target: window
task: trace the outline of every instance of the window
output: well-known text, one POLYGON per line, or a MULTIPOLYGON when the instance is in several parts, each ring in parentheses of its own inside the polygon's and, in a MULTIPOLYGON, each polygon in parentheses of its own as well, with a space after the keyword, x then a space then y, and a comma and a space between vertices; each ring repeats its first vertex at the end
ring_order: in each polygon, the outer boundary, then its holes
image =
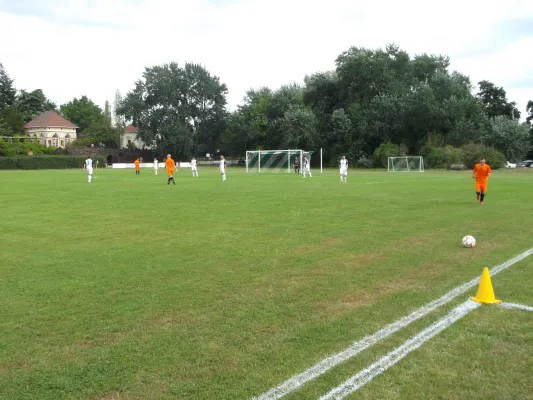
POLYGON ((61 140, 60 142, 60 146, 63 147, 64 147, 64 140, 61 140))
POLYGON ((48 146, 51 146, 52 141, 50 140, 48 140, 48 146))
POLYGON ((54 135, 52 138, 52 146, 54 147, 58 147, 58 136, 59 135, 55 134, 54 135))
POLYGON ((71 140, 71 137, 68 133, 65 138, 65 141, 66 145, 70 145, 69 144, 71 140))
POLYGON ((129 147, 132 143, 132 141, 130 140, 128 140, 128 145, 129 147))

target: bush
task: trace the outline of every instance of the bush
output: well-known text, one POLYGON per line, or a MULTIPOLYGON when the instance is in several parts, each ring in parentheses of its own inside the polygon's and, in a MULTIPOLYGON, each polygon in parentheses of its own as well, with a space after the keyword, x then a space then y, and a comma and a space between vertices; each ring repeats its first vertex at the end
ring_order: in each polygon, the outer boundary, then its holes
POLYGON ((92 142, 90 138, 76 138, 70 145, 70 146, 78 148, 90 147, 90 146, 92 142))
POLYGON ((373 163, 374 167, 381 168, 387 168, 388 157, 393 157, 398 156, 400 151, 399 146, 391 143, 383 143, 374 151, 373 158, 373 163))
MULTIPOLYGON (((86 157, 62 156, 27 156, 25 157, 0 157, 0 169, 23 169, 27 170, 36 169, 57 169, 78 168, 82 168, 86 157)), ((102 157, 93 157, 93 162, 99 161, 99 165, 105 166, 105 159, 102 157)))
POLYGON ((363 168, 371 168, 372 166, 372 160, 364 155, 357 159, 357 160, 355 164, 356 167, 363 168))
POLYGON ((55 154, 56 148, 52 147, 47 148, 47 147, 41 144, 37 143, 31 143, 28 141, 20 141, 8 142, 0 139, 0 156, 10 157, 21 156, 26 156, 30 151, 33 152, 33 155, 50 154, 55 154))
POLYGON ((492 169, 498 169, 504 166, 506 160, 504 154, 497 150, 491 147, 483 146, 485 145, 471 143, 466 145, 462 146, 462 148, 464 155, 463 162, 467 168, 473 168, 476 163, 480 160, 484 158, 489 166, 490 165, 492 169))
POLYGON ((424 164, 426 168, 445 169, 450 168, 450 165, 463 163, 464 158, 464 154, 463 150, 459 148, 455 148, 449 145, 444 147, 438 146, 433 147, 429 144, 424 145, 421 152, 424 158, 424 164))

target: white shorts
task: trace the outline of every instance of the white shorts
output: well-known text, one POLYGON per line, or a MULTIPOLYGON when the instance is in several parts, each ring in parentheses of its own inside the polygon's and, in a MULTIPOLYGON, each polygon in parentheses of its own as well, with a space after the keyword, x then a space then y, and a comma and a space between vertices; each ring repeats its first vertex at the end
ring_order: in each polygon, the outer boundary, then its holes
POLYGON ((346 176, 347 174, 347 170, 345 169, 340 169, 340 175, 342 175, 346 176))
POLYGON ((197 167, 191 167, 192 171, 195 172, 197 171, 197 167))
POLYGON ((93 168, 92 167, 88 167, 87 170, 88 174, 91 175, 92 175, 93 171, 93 168))
POLYGON ((225 170, 222 170, 221 168, 220 172, 221 174, 225 174, 225 170))

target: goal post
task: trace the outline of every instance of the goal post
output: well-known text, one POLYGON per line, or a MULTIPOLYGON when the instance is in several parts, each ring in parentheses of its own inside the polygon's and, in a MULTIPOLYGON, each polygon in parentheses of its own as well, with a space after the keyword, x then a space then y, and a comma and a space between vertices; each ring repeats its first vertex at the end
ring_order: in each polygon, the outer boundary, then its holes
POLYGON ((424 172, 424 162, 422 156, 400 156, 398 157, 388 157, 387 167, 389 172, 424 172))
POLYGON ((293 169, 294 162, 297 158, 300 162, 300 168, 303 168, 304 160, 307 159, 310 164, 312 152, 305 151, 300 149, 290 149, 288 150, 260 150, 246 151, 245 164, 246 162, 246 172, 250 173, 254 172, 259 173, 264 173, 268 172, 273 173, 290 173, 293 169))

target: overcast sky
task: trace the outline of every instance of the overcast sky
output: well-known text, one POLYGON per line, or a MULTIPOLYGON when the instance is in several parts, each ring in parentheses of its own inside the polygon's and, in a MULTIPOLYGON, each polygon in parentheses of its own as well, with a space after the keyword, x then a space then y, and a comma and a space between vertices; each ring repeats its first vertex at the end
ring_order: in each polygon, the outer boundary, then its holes
POLYGON ((246 90, 263 86, 276 88, 283 84, 302 81, 306 74, 333 69, 336 56, 351 46, 381 48, 393 42, 412 55, 420 53, 448 54, 451 58, 452 68, 470 76, 474 83, 486 79, 504 87, 510 100, 514 100, 523 114, 528 100, 533 100, 533 0, 482 1, 478 0, 450 0, 442 2, 415 0, 228 0, 0 0, 0 59, 18 89, 31 90, 41 88, 50 99, 60 105, 84 94, 103 107, 106 98, 112 103, 117 88, 125 95, 141 76, 145 67, 175 61, 182 65, 187 61, 200 63, 229 87, 228 103, 230 110, 241 102, 246 90))

